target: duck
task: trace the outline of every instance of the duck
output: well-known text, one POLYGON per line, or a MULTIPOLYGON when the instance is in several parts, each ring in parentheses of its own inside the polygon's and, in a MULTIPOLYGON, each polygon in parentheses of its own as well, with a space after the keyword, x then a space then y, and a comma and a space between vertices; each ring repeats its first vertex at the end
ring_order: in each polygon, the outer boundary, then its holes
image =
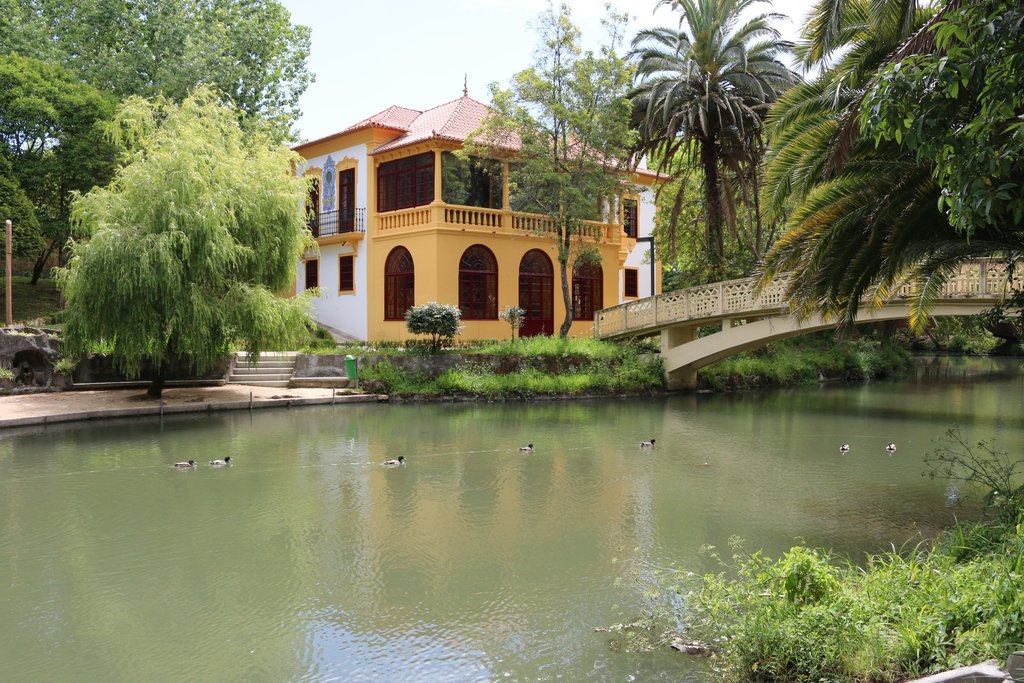
POLYGON ((892 442, 889 442, 885 448, 886 452, 890 454, 890 455, 896 451, 896 444, 892 442))
POLYGON ((231 456, 227 456, 223 459, 217 459, 209 461, 209 465, 217 467, 220 466, 225 466, 230 465, 231 456))
POLYGON ((644 441, 640 442, 640 448, 654 448, 656 441, 653 437, 648 441, 644 441))
POLYGON ((841 454, 845 454, 849 452, 850 450, 850 446, 848 443, 844 443, 839 447, 839 451, 841 454))
POLYGON ((532 443, 528 443, 527 445, 519 447, 518 450, 521 452, 531 452, 534 450, 534 446, 532 443))
POLYGON ((193 468, 198 467, 194 460, 189 460, 186 462, 178 462, 173 465, 173 467, 181 469, 193 468))
POLYGON ((404 462, 404 456, 398 456, 398 459, 393 459, 387 460, 382 463, 385 466, 390 467, 401 466, 404 462))

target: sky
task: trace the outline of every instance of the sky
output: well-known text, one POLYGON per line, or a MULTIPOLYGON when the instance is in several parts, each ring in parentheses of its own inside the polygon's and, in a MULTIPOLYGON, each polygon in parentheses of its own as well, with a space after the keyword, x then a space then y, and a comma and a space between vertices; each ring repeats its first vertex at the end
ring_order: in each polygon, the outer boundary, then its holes
MULTIPOLYGON (((301 97, 298 128, 302 141, 327 136, 394 104, 423 110, 462 96, 464 79, 470 96, 485 103, 489 101, 488 86, 494 81, 506 86, 513 73, 530 66, 538 38, 530 25, 547 5, 547 0, 344 0, 280 0, 292 15, 292 22, 312 27, 311 50, 307 66, 317 77, 301 97)), ((628 39, 640 28, 675 24, 679 19, 665 6, 654 11, 655 0, 618 0, 615 10, 628 12, 632 18, 626 33, 628 39)), ((567 0, 586 46, 596 47, 606 35, 600 24, 606 0, 567 0)), ((797 0, 775 0, 774 11, 790 16, 790 21, 777 24, 785 39, 795 39, 801 22, 811 4, 797 0)), ((760 12, 772 10, 766 2, 757 6, 760 12)))

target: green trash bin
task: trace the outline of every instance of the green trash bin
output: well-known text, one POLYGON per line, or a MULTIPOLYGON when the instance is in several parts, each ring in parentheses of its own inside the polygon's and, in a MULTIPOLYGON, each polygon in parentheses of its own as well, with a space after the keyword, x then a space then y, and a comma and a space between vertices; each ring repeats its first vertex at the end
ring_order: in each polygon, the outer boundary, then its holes
POLYGON ((351 355, 346 355, 345 360, 346 374, 350 382, 351 386, 355 387, 357 384, 357 362, 355 357, 351 355))

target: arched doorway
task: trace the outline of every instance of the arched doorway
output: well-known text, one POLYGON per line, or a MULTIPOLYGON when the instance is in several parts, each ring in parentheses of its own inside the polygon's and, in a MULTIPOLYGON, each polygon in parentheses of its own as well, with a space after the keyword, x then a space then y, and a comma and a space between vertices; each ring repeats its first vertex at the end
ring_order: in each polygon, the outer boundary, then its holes
POLYGON ((497 289, 498 267, 493 252, 481 245, 470 246, 464 253, 459 263, 459 306, 464 320, 497 320, 497 289))
POLYGON ((518 306, 526 311, 524 322, 519 336, 549 335, 554 333, 553 314, 553 266, 548 256, 540 250, 535 249, 526 253, 521 260, 519 271, 519 301, 518 306))

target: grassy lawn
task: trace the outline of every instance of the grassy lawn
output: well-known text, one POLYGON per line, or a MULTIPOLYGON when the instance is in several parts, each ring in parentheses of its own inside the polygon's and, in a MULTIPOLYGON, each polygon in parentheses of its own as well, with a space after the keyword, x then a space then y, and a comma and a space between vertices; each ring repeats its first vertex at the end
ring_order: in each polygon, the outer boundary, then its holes
MULTIPOLYGON (((42 318, 48 318, 58 310, 58 292, 52 279, 40 279, 36 285, 29 285, 30 277, 15 276, 12 283, 13 297, 13 319, 15 323, 25 322, 42 318)), ((6 316, 6 286, 0 286, 0 316, 6 316)), ((1 322, 6 322, 6 318, 0 318, 1 322)))

